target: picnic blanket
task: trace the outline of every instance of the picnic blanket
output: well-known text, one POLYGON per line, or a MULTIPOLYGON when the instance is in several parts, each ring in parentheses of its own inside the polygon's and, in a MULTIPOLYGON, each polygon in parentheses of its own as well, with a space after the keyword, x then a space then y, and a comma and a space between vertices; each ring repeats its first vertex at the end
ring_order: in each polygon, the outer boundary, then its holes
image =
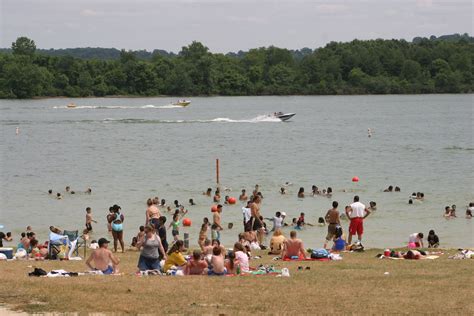
POLYGON ((391 257, 383 256, 380 258, 384 259, 399 260, 425 260, 423 259, 433 260, 439 258, 439 256, 435 255, 429 255, 425 257, 420 259, 406 259, 402 257, 403 258, 395 257, 391 257))

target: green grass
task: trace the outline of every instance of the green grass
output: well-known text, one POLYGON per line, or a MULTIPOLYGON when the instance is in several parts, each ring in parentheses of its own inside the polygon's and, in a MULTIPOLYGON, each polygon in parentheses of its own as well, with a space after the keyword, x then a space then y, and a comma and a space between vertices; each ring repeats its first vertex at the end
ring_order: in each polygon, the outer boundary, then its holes
MULTIPOLYGON (((343 253, 343 261, 319 262, 291 262, 271 261, 272 256, 262 255, 262 259, 252 260, 251 265, 273 264, 279 268, 286 267, 290 269, 290 278, 266 276, 214 277, 200 276, 178 277, 138 277, 134 275, 138 252, 119 254, 123 276, 83 276, 75 278, 35 278, 26 276, 36 266, 48 270, 61 268, 71 271, 86 271, 84 261, 0 262, 0 283, 3 289, 0 293, 0 301, 15 309, 30 313, 47 312, 89 312, 145 314, 247 314, 251 313, 276 314, 354 313, 358 314, 377 313, 390 313, 473 314, 472 292, 474 260, 449 260, 446 253, 436 260, 382 260, 375 258, 379 250, 370 250, 363 253, 343 253), (297 271, 298 266, 310 266, 310 270, 297 271)), ((446 251, 453 254, 455 250, 446 251)))

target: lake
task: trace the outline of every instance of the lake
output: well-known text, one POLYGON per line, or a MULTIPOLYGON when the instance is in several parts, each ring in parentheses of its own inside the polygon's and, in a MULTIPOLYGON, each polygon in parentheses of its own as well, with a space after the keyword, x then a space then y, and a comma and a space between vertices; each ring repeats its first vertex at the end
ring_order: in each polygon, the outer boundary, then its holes
MULTIPOLYGON (((107 98, 16 100, 0 100, 1 201, 0 206, 0 224, 4 225, 3 231, 12 231, 16 243, 27 225, 32 225, 41 242, 46 239, 49 225, 54 225, 66 229, 80 229, 84 228, 85 208, 89 205, 99 223, 94 226, 93 239, 107 235, 105 216, 110 205, 119 204, 125 216, 125 240, 127 244, 145 222, 146 198, 158 196, 171 205, 176 198, 187 207, 192 226, 180 230, 191 234, 191 245, 197 245, 197 236, 203 216, 211 217, 211 199, 201 194, 209 187, 216 188, 215 159, 219 157, 221 186, 233 189, 222 195, 238 196, 243 187, 250 193, 258 183, 263 195, 262 214, 271 218, 277 210, 288 213, 287 223, 304 211, 307 222, 314 223, 331 207, 332 200, 339 201, 341 212, 357 193, 364 204, 375 200, 379 209, 365 220, 365 247, 389 247, 406 245, 410 233, 435 230, 443 247, 474 247, 473 221, 464 217, 467 204, 474 201, 473 95, 390 95, 381 96, 195 97, 187 108, 170 106, 171 98, 107 98), (321 188, 333 187, 333 198, 309 196, 313 184, 321 188), (277 111, 297 113, 289 122, 281 122, 266 115, 277 111), (444 206, 456 204, 458 218, 447 220, 443 218, 444 206), (407 204, 411 192, 424 192, 425 201, 407 204), (66 195, 61 201, 48 195, 48 188, 66 195), (400 187, 402 192, 386 193, 381 191, 390 185, 400 187), (308 196, 302 200, 296 197, 299 187, 304 187, 308 196), (289 181, 288 195, 279 195, 280 186, 289 181), (65 194, 66 186, 70 186, 77 194, 65 194), (78 106, 71 110, 65 106, 72 101, 78 106), (194 198, 197 206, 188 206, 189 198, 194 198), (89 187, 93 188, 91 196, 83 193, 89 187), (361 180, 356 183, 350 181, 355 175, 361 180), (372 137, 368 138, 368 128, 372 129, 372 137)), ((234 222, 234 229, 221 232, 224 245, 232 245, 241 229, 241 205, 238 201, 236 205, 223 207, 223 223, 234 222)), ((307 227, 298 233, 308 247, 322 247, 327 227, 307 227)), ((285 228, 284 234, 289 235, 290 228, 285 228)), ((347 231, 348 221, 342 227, 347 231)))

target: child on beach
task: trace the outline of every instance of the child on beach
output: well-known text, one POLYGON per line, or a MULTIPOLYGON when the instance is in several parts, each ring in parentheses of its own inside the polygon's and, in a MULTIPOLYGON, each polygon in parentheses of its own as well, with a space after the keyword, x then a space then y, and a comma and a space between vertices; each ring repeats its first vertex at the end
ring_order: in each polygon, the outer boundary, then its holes
POLYGON ((331 250, 333 251, 331 252, 339 252, 345 250, 347 244, 343 234, 343 231, 341 226, 337 226, 336 229, 336 234, 334 240, 334 244, 331 250))
POLYGON ((213 252, 211 260, 211 266, 208 271, 208 275, 222 276, 226 274, 226 270, 224 262, 224 258, 222 255, 221 248, 217 246, 213 248, 213 252))
POLYGON ((177 241, 179 236, 179 227, 181 224, 181 217, 185 215, 187 213, 187 209, 181 216, 177 210, 173 216, 173 219, 171 223, 169 224, 168 229, 172 227, 172 236, 173 236, 175 241, 177 241))
POLYGON ((85 224, 86 228, 89 232, 92 232, 92 222, 97 223, 97 221, 93 219, 91 209, 92 208, 88 207, 86 209, 86 220, 85 224))
POLYGON ((188 261, 184 270, 184 274, 187 275, 201 275, 205 274, 206 270, 208 267, 208 265, 206 261, 202 259, 202 255, 200 250, 195 250, 194 249, 192 258, 188 261))
POLYGON ((415 248, 422 248, 424 247, 423 242, 423 237, 424 237, 423 233, 414 233, 409 236, 408 248, 412 249, 415 248))
POLYGON ((225 261, 225 267, 227 271, 227 274, 237 274, 237 270, 238 260, 236 259, 234 251, 229 251, 227 260, 226 258, 225 261))
POLYGON ((207 238, 208 229, 210 224, 209 225, 209 221, 207 217, 206 216, 203 220, 203 224, 202 225, 199 234, 198 244, 200 247, 202 251, 204 247, 204 243, 207 238))
POLYGON ((438 248, 439 246, 439 239, 437 235, 435 234, 434 230, 430 230, 427 238, 428 242, 428 248, 438 248))
POLYGON ((137 235, 138 236, 133 237, 132 240, 131 246, 134 247, 136 247, 138 241, 142 240, 144 238, 145 232, 145 228, 143 225, 139 227, 139 231, 137 235))
POLYGON ((234 244, 234 246, 233 251, 237 260, 239 265, 242 272, 249 272, 249 258, 243 245, 238 242, 234 244))
POLYGON ((109 208, 109 213, 106 217, 107 221, 107 228, 109 233, 113 232, 112 231, 112 228, 111 223, 114 216, 114 210, 112 206, 110 207, 109 208))

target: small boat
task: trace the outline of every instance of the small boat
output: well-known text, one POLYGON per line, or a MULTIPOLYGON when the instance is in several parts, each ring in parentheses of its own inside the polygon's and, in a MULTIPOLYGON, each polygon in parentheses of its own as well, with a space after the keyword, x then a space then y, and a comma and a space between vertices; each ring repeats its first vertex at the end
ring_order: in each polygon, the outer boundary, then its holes
POLYGON ((179 106, 183 106, 183 107, 187 106, 192 102, 188 100, 179 100, 176 102, 171 104, 174 105, 179 106))
POLYGON ((296 113, 286 113, 280 112, 276 112, 272 115, 277 118, 278 118, 282 121, 286 121, 293 117, 296 113))
POLYGON ((76 107, 75 103, 69 103, 67 106, 67 108, 75 108, 76 107))

